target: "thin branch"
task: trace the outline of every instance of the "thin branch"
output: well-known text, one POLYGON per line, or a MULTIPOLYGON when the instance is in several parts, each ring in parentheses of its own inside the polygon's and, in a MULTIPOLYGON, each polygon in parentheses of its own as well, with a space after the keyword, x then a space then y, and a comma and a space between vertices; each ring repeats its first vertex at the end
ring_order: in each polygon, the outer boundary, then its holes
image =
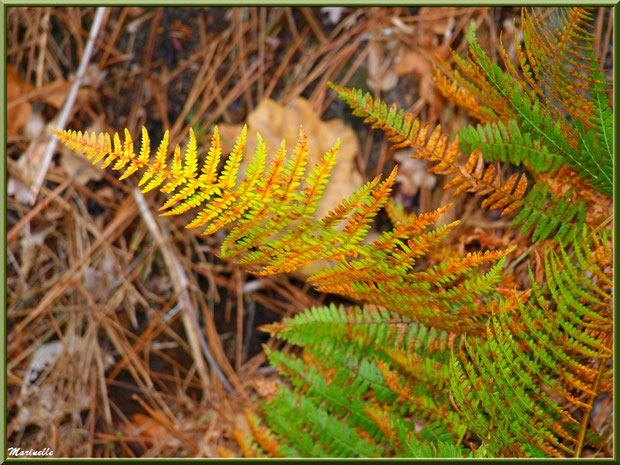
MULTIPOLYGON (((94 48, 95 39, 99 32, 106 9, 106 7, 98 7, 95 16, 90 32, 88 41, 83 54, 76 76, 59 117, 55 125, 56 129, 61 130, 65 129, 66 124, 77 96, 78 90, 85 76, 87 67, 94 48)), ((32 206, 35 202, 46 175, 58 142, 57 138, 52 137, 48 146, 44 154, 42 163, 30 194, 29 202, 32 206)))

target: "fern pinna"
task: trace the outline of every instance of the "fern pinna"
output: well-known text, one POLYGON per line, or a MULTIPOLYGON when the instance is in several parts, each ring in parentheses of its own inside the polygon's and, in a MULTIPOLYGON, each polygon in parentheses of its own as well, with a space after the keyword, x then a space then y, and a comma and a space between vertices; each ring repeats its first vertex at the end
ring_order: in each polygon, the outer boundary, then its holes
POLYGON ((387 201, 397 173, 370 181, 322 219, 314 216, 336 156, 337 145, 307 174, 307 138, 303 132, 290 156, 283 142, 270 166, 266 166, 265 144, 260 138, 254 157, 242 177, 238 174, 247 136, 245 128, 224 162, 217 127, 207 154, 201 157, 192 131, 184 155, 177 145, 169 163, 167 132, 152 158, 148 132, 143 129, 140 152, 136 154, 131 136, 54 131, 61 141, 107 167, 124 171, 121 179, 143 171, 139 184, 147 191, 158 187, 169 196, 161 209, 166 216, 198 211, 187 227, 203 227, 206 235, 228 226, 220 254, 264 275, 290 271, 317 260, 329 263, 307 279, 319 290, 359 300, 360 306, 327 306, 308 310, 263 328, 273 336, 299 347, 300 351, 266 350, 269 361, 285 377, 273 397, 263 402, 259 412, 247 412, 252 438, 235 431, 235 436, 245 456, 316 457, 396 456, 402 457, 580 456, 584 448, 604 449, 606 431, 593 431, 588 422, 596 400, 611 394, 612 266, 608 231, 611 212, 591 209, 591 205, 610 194, 611 112, 606 95, 608 86, 593 54, 588 10, 559 8, 555 23, 542 22, 537 15, 523 12, 524 52, 518 46, 519 70, 507 61, 505 72, 488 58, 469 29, 470 58, 455 57, 456 68, 438 68, 435 75, 438 88, 480 120, 482 126, 466 128, 452 140, 403 112, 359 91, 332 86, 360 117, 385 132, 397 146, 414 148, 414 156, 432 162, 431 172, 451 175, 446 187, 485 196, 481 205, 514 216, 512 225, 533 242, 521 259, 534 252, 543 259, 523 290, 499 291, 509 279, 502 266, 511 250, 475 252, 437 262, 431 252, 443 244, 458 222, 435 228, 434 224, 447 207, 428 213, 406 215, 387 201), (371 242, 367 238, 374 216, 385 206, 395 225, 371 242), (499 162, 525 166, 503 178, 499 162), (568 80, 576 85, 556 88, 568 80))

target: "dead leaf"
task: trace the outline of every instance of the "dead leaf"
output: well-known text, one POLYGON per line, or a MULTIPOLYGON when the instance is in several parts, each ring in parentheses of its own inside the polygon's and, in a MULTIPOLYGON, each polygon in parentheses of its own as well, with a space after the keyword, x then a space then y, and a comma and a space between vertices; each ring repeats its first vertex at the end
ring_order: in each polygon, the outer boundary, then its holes
POLYGON ((278 383, 272 380, 261 378, 257 378, 252 380, 252 384, 257 393, 263 398, 271 399, 277 392, 279 388, 278 383))
POLYGON ((402 76, 408 74, 413 73, 421 75, 431 72, 431 65, 426 57, 424 57, 418 50, 408 50, 402 47, 397 59, 395 70, 398 76, 402 76))
POLYGON ((14 195, 19 202, 26 204, 30 204, 31 192, 30 188, 34 183, 43 160, 44 155, 51 138, 51 133, 45 129, 45 124, 38 114, 32 114, 27 123, 24 132, 34 138, 17 162, 21 178, 25 184, 13 178, 10 178, 7 185, 7 191, 8 195, 14 195))
MULTIPOLYGON (((28 121, 32 113, 32 105, 27 101, 25 101, 7 109, 7 132, 9 136, 14 136, 18 134, 28 121)), ((7 65, 6 74, 7 84, 7 100, 8 104, 20 97, 32 91, 33 86, 20 80, 18 71, 11 65, 7 65)))
POLYGON ((41 427, 58 422, 63 417, 69 413, 85 410, 91 406, 91 397, 85 389, 73 392, 69 399, 57 379, 57 373, 68 365, 68 357, 74 357, 85 340, 78 338, 67 338, 66 345, 59 341, 52 341, 41 345, 34 351, 24 376, 24 380, 20 389, 20 395, 17 404, 19 408, 18 413, 12 422, 13 426, 18 429, 23 429, 30 425, 37 425, 41 427), (55 377, 55 381, 49 380, 55 377))
POLYGON ((444 106, 442 97, 432 80, 433 72, 431 58, 436 54, 444 58, 447 49, 443 47, 437 47, 429 52, 424 52, 420 50, 412 50, 402 47, 399 51, 396 61, 395 71, 398 76, 401 76, 413 73, 418 79, 418 92, 423 101, 428 104, 435 115, 439 115, 444 106))
POLYGON ((133 436, 138 436, 143 435, 151 438, 157 444, 166 444, 175 438, 171 435, 165 427, 149 416, 139 413, 132 414, 132 418, 133 425, 125 425, 126 434, 133 436))
POLYGON ((63 79, 60 79, 45 85, 45 87, 48 91, 43 92, 39 98, 41 100, 57 109, 62 108, 70 90, 70 83, 63 79))
POLYGON ((39 252, 40 247, 49 233, 55 230, 55 226, 50 227, 35 233, 31 233, 29 227, 24 228, 24 233, 20 240, 20 246, 22 251, 21 256, 21 261, 20 266, 24 277, 28 277, 30 271, 35 261, 35 258, 39 252))
POLYGON ((544 282, 545 274, 545 270, 544 266, 543 259, 540 253, 537 249, 534 249, 535 259, 535 280, 539 285, 544 282))
POLYGON ((235 430, 240 431, 243 435, 247 437, 252 435, 250 427, 248 423, 247 417, 245 413, 238 412, 233 415, 233 421, 235 430))

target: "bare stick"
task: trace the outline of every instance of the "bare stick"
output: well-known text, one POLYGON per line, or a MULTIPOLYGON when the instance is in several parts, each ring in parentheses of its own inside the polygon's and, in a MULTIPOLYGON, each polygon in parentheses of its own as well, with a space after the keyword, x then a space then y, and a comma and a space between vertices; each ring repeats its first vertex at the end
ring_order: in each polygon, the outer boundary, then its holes
POLYGON ((205 340, 204 335, 200 330, 195 310, 188 291, 189 282, 184 270, 176 255, 171 249, 169 242, 164 236, 164 232, 160 230, 140 190, 136 188, 133 192, 134 197, 147 226, 154 238, 163 255, 165 261, 170 272, 170 276, 184 311, 182 318, 197 367, 206 395, 209 391, 208 377, 202 353, 216 374, 220 379, 224 386, 230 393, 235 394, 234 390, 212 355, 205 340))
MULTIPOLYGON (((94 48, 95 39, 99 32, 104 15, 106 11, 106 7, 98 7, 95 16, 90 32, 88 41, 78 69, 77 74, 55 126, 59 130, 64 130, 72 108, 75 102, 79 88, 82 82, 94 48)), ((41 166, 31 190, 31 196, 29 200, 31 205, 35 203, 39 191, 46 175, 57 144, 57 138, 52 137, 48 146, 45 152, 41 166)))

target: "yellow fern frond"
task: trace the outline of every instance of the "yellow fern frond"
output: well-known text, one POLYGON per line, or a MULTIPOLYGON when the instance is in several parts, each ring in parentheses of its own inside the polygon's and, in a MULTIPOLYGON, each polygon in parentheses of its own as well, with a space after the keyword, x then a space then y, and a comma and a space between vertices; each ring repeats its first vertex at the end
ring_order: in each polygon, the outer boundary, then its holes
MULTIPOLYGON (((241 179, 239 169, 244 152, 247 133, 245 126, 221 171, 217 170, 222 153, 219 132, 215 128, 208 153, 198 174, 198 144, 192 130, 184 155, 177 144, 168 160, 168 131, 164 135, 154 157, 149 157, 150 138, 143 128, 140 156, 136 156, 130 134, 124 130, 124 142, 118 134, 89 135, 68 131, 54 131, 61 141, 92 158, 102 160, 114 170, 124 170, 123 178, 144 170, 140 183, 144 192, 157 188, 170 196, 162 207, 163 215, 176 215, 191 210, 199 210, 187 228, 205 227, 204 234, 211 234, 229 225, 233 225, 221 248, 223 258, 235 258, 240 264, 260 267, 252 269, 256 274, 267 275, 292 271, 315 261, 329 261, 332 265, 310 277, 308 281, 322 291, 336 293, 383 306, 420 321, 442 328, 459 321, 469 322, 461 328, 466 332, 481 332, 493 306, 481 304, 480 297, 498 280, 503 258, 512 250, 470 254, 455 258, 420 271, 416 261, 442 242, 458 222, 428 231, 449 206, 426 214, 406 216, 374 242, 364 244, 374 218, 387 201, 396 178, 396 169, 383 181, 378 177, 366 184, 321 219, 314 217, 335 161, 339 145, 338 141, 306 176, 309 140, 302 128, 293 152, 288 156, 283 142, 270 166, 266 166, 266 144, 259 135, 255 155, 241 179), (479 273, 495 262, 499 263, 479 273)), ((427 145, 427 158, 438 161, 437 170, 457 172, 454 165, 455 150, 436 129, 427 145)), ((490 175, 474 171, 465 181, 481 177, 480 182, 490 182, 490 175)), ((419 128, 418 143, 425 143, 427 128, 419 128)))

